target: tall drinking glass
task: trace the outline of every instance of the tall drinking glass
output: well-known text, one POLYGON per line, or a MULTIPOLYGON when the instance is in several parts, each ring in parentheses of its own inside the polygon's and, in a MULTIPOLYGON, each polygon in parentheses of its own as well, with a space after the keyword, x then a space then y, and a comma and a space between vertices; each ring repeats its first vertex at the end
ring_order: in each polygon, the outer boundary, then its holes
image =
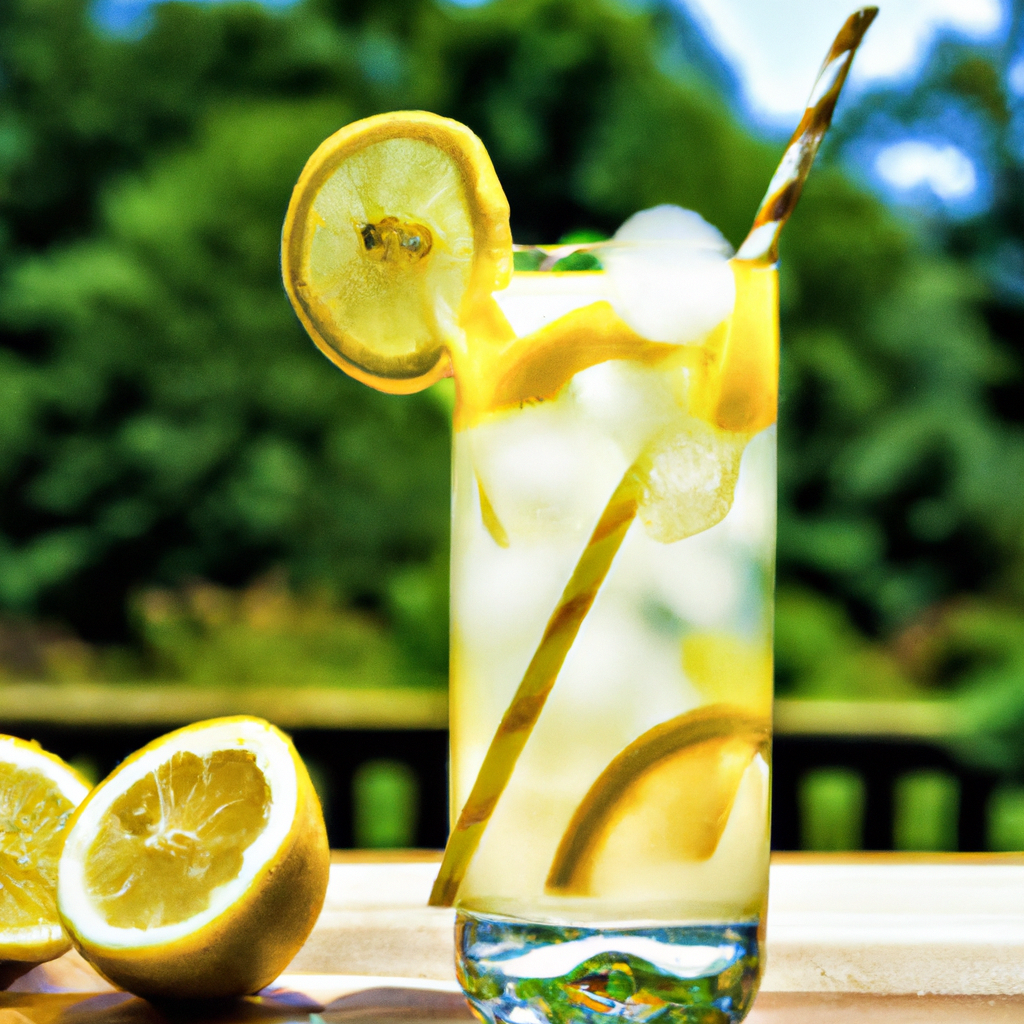
POLYGON ((457 892, 457 972, 462 986, 481 1017, 517 1023, 590 1020, 739 1021, 750 1007, 761 976, 769 854, 770 735, 776 482, 777 282, 774 266, 728 258, 699 231, 691 239, 610 241, 556 263, 557 252, 521 252, 510 286, 494 296, 523 346, 521 365, 504 373, 513 398, 517 374, 531 379, 530 399, 494 403, 495 381, 477 396, 473 374, 457 375, 460 410, 491 409, 457 418, 454 433, 451 589, 451 805, 456 811, 482 801, 484 827, 457 892), (515 758, 494 749, 506 741, 518 750, 515 758))
POLYGON ((296 183, 282 235, 282 278, 298 316, 322 352, 357 380, 393 394, 411 394, 451 374, 455 379, 451 641, 452 830, 429 902, 457 908, 457 971, 471 1003, 482 1018, 524 1024, 586 1021, 737 1022, 748 1011, 761 977, 768 875, 778 333, 776 264, 779 234, 796 205, 856 50, 878 10, 868 7, 851 14, 829 50, 800 123, 736 256, 719 233, 692 211, 660 206, 633 216, 607 244, 519 251, 514 274, 508 205, 482 142, 463 125, 425 112, 383 113, 342 128, 318 147, 296 183))

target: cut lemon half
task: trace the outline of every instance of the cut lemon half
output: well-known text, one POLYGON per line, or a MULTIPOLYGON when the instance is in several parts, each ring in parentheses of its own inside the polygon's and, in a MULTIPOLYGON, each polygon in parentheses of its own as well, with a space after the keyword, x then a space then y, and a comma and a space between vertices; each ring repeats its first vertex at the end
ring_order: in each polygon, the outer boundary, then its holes
POLYGON ((706 860, 714 854, 726 825, 743 776, 758 752, 767 746, 771 732, 767 719, 754 718, 735 706, 715 704, 696 709, 649 730, 622 751, 599 776, 576 811, 558 847, 546 884, 549 891, 574 895, 593 895, 592 879, 602 864, 620 865, 626 875, 639 864, 706 860))
POLYGON ((66 927, 81 952, 111 981, 139 995, 169 998, 208 998, 240 995, 258 990, 280 974, 310 933, 325 899, 330 856, 321 809, 306 769, 289 739, 267 722, 244 716, 199 723, 159 738, 130 757, 92 792, 72 818, 59 867, 58 909, 66 927))
POLYGON ((58 862, 70 816, 89 791, 89 783, 59 758, 42 750, 36 743, 0 735, 0 962, 0 976, 9 981, 19 973, 18 964, 28 967, 61 956, 72 944, 60 921, 56 903, 58 862))
POLYGON ((283 230, 282 267, 285 287, 299 317, 321 351, 347 373, 365 383, 390 393, 412 393, 451 373, 450 351, 464 344, 464 328, 495 290, 506 286, 512 271, 512 254, 508 204, 482 141, 462 124, 425 112, 400 112, 374 116, 346 126, 322 143, 307 163, 293 191, 283 230))

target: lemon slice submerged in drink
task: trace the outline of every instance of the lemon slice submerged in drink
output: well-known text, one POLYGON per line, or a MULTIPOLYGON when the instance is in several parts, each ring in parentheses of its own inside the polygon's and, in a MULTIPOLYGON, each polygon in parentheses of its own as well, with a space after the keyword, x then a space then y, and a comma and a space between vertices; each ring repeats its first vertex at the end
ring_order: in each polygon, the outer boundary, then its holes
POLYGON ((701 707, 653 728, 625 748, 598 777, 576 811, 560 843, 547 879, 548 891, 570 895, 592 895, 597 874, 630 876, 632 865, 708 860, 715 852, 724 831, 743 777, 758 752, 769 742, 769 720, 753 717, 733 705, 715 704, 701 707))
POLYGON ((347 126, 323 142, 308 162, 293 192, 283 231, 282 260, 284 284, 298 315, 320 349, 348 374, 378 389, 393 393, 414 393, 450 373, 450 351, 464 346, 465 324, 474 318, 474 307, 489 301, 491 293, 507 284, 513 268, 508 204, 483 144, 466 126, 422 111, 377 115, 347 126))

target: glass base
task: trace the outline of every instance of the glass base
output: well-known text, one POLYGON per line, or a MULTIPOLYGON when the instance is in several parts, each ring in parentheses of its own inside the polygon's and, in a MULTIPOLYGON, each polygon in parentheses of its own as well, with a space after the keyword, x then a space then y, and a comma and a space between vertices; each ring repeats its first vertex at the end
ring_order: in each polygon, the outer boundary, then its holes
POLYGON ((492 1024, 596 1024, 607 1021, 656 1021, 660 1024, 734 1024, 746 1017, 760 981, 761 959, 757 922, 723 925, 688 925, 628 928, 616 927, 600 928, 538 924, 459 911, 456 921, 456 964, 459 981, 479 1018, 492 1024))

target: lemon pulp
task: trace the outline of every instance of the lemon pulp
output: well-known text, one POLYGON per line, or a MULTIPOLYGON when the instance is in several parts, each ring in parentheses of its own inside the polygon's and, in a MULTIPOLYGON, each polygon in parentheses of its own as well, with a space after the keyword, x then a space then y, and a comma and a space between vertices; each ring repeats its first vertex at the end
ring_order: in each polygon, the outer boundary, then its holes
POLYGON ((468 287, 473 247, 473 230, 461 175, 449 155, 420 139, 396 138, 371 145, 344 160, 321 188, 312 206, 315 225, 309 254, 307 288, 302 292, 312 320, 326 333, 346 335, 345 356, 372 373, 396 377, 416 377, 429 370, 440 358, 442 346, 455 335, 462 296, 468 287), (387 171, 397 165, 407 169, 399 188, 387 171))
POLYGON ((41 772, 8 763, 0 763, 0 916, 6 930, 52 924, 57 918, 55 894, 58 862, 64 830, 75 805, 41 772))
POLYGON ((238 876, 245 851, 267 826, 271 797, 269 786, 252 753, 245 750, 219 750, 203 756, 180 750, 155 770, 133 784, 115 800, 101 820, 86 860, 85 883, 103 917, 116 928, 152 928, 184 921, 208 908, 213 890, 238 876))

